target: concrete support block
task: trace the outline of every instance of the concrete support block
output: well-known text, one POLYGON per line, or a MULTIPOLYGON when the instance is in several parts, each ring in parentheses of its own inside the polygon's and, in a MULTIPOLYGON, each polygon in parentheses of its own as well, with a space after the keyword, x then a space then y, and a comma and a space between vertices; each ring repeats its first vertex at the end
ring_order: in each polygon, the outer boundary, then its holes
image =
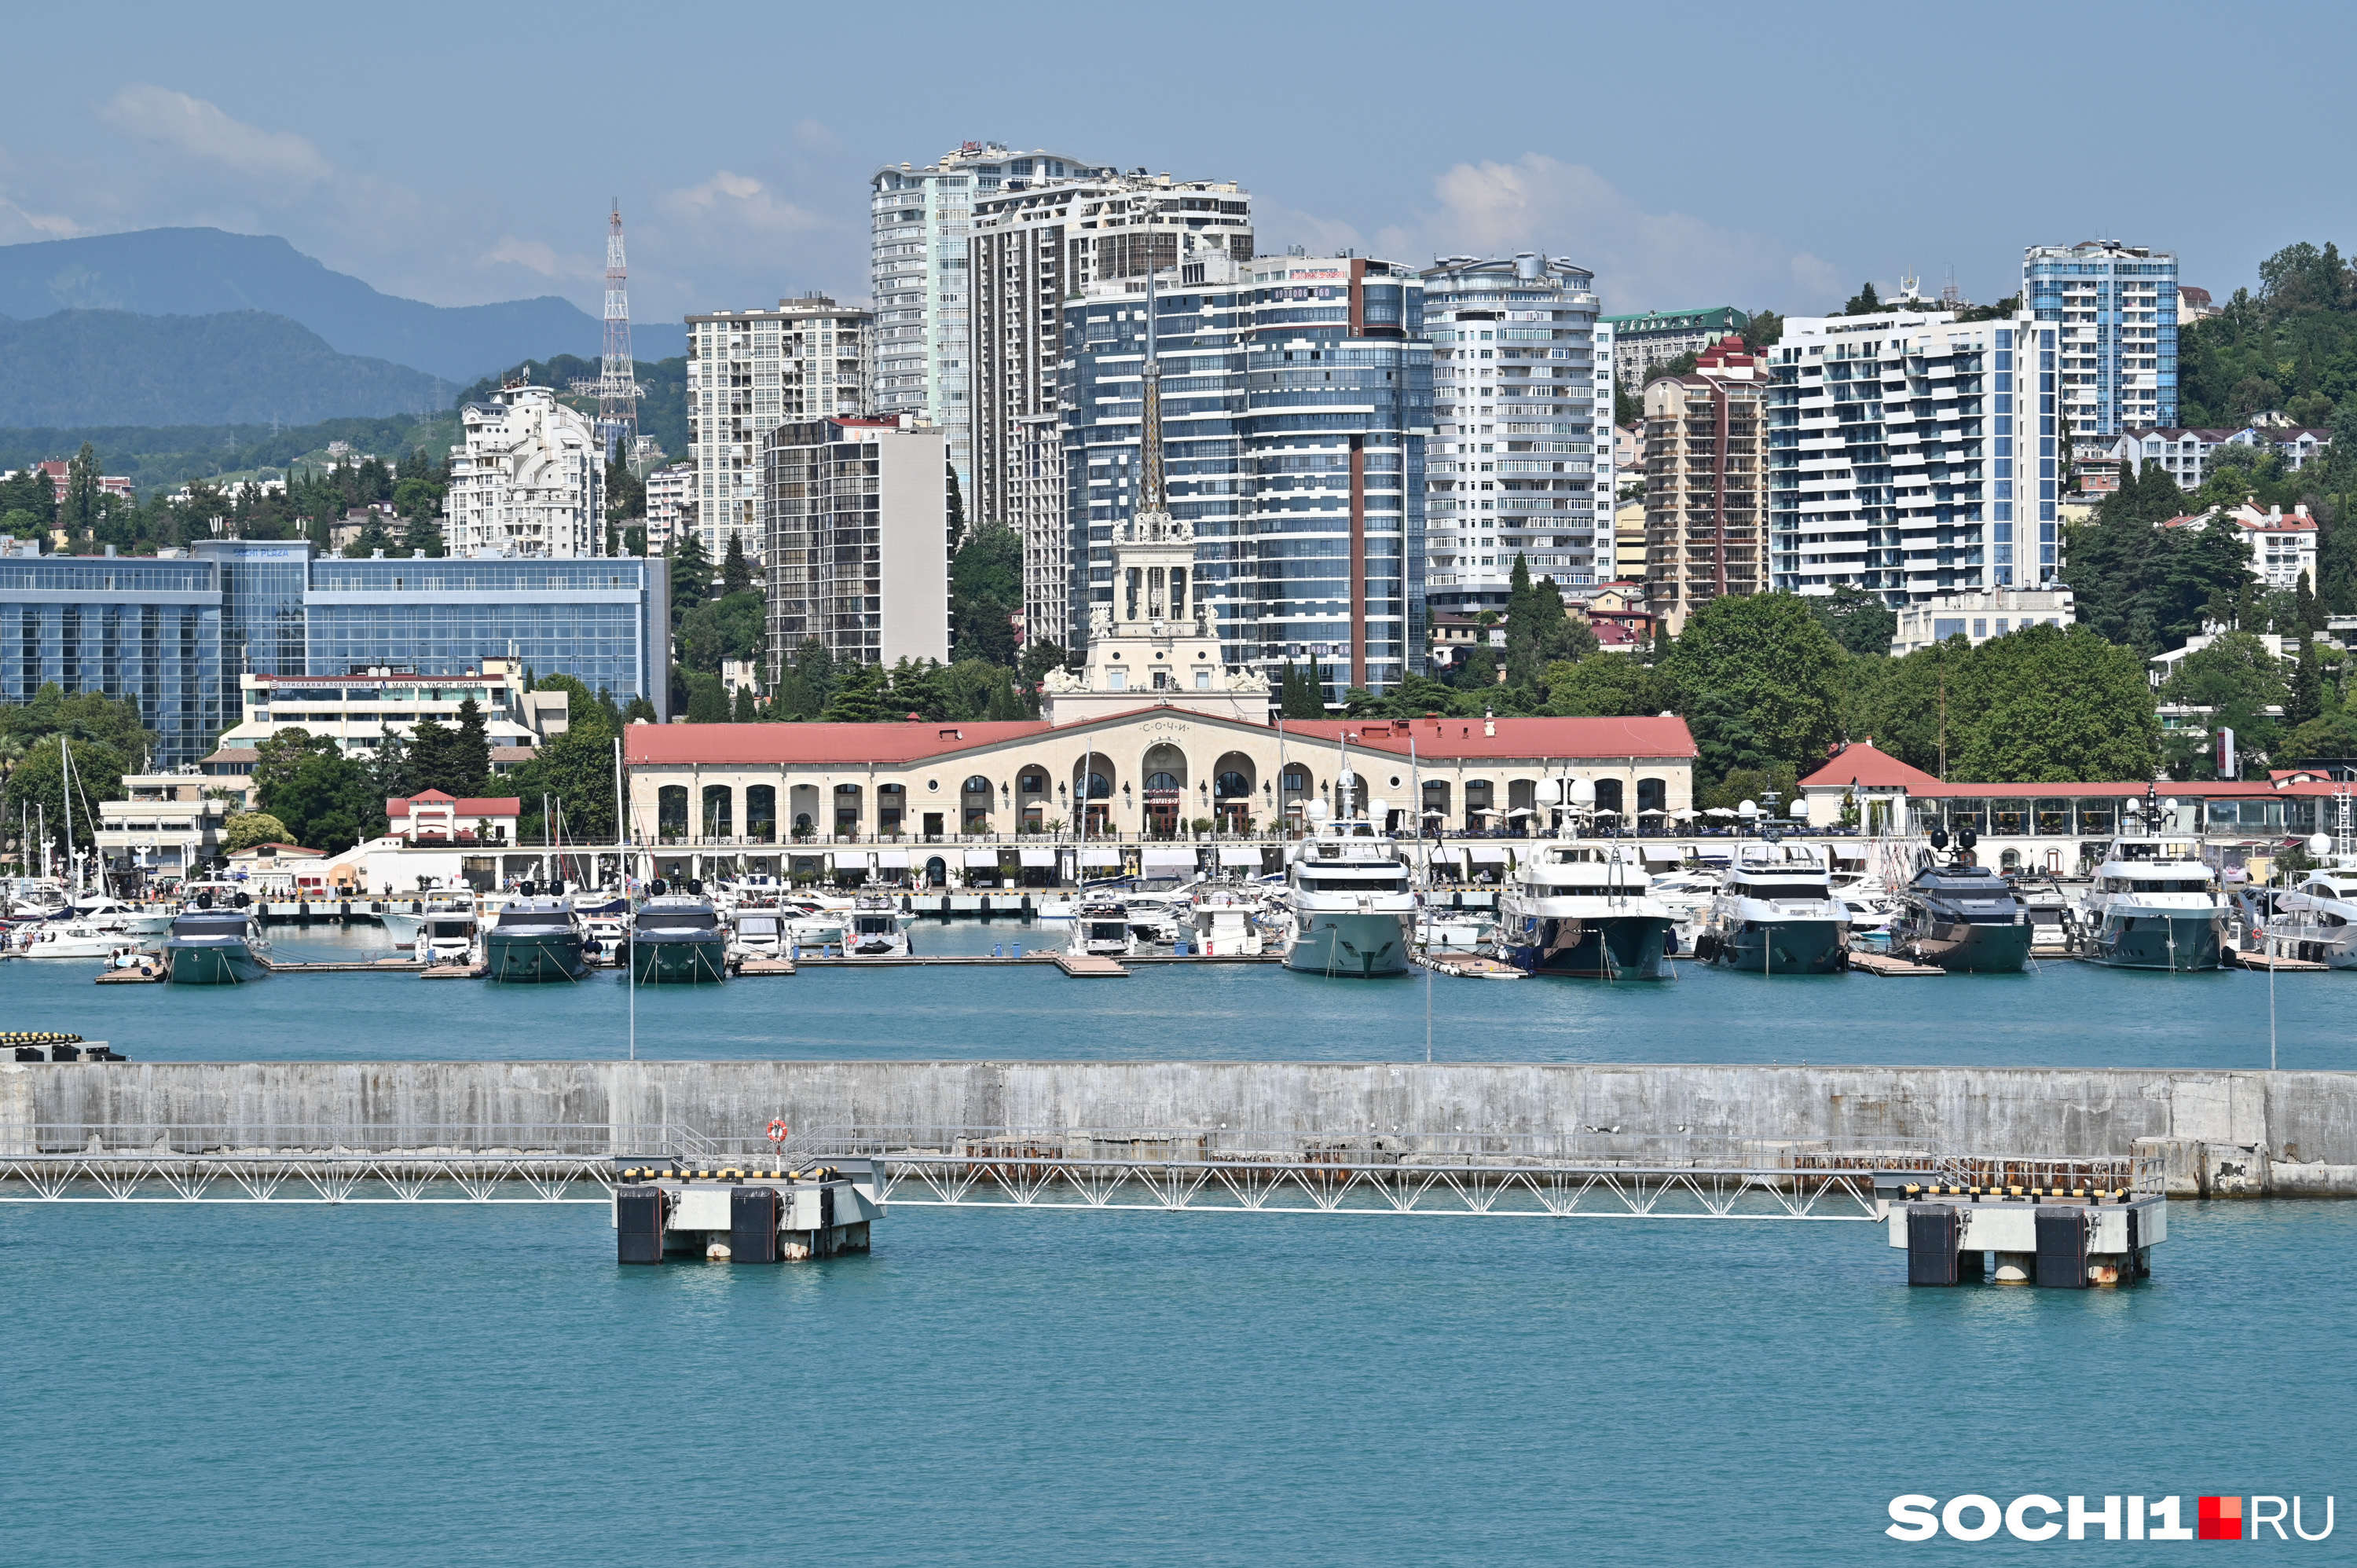
POLYGON ((2266 1144, 2205 1144, 2204 1183, 2207 1196, 2213 1197, 2255 1197, 2267 1195, 2270 1161, 2266 1144))
POLYGON ((2289 1162, 2270 1157, 2267 1168, 2267 1196, 2340 1198, 2357 1197, 2357 1165, 2289 1162))
POLYGON ((2154 1160, 2160 1162, 2163 1195, 2171 1197, 2195 1197, 2206 1195, 2207 1163, 2204 1144, 2197 1140, 2171 1138, 2137 1138, 2133 1144, 2133 1154, 2138 1161, 2154 1160))
POLYGON ((2033 1252, 2000 1251, 1995 1254, 1996 1265, 1992 1279, 1998 1283, 2028 1284, 2035 1282, 2037 1254, 2033 1252))

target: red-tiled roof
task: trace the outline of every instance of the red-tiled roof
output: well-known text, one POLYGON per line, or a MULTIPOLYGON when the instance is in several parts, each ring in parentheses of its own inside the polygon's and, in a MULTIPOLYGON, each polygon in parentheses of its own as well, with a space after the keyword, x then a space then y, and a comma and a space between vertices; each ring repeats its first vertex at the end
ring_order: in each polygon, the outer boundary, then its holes
POLYGON ((1885 789, 1900 787, 1917 794, 1943 788, 1935 777, 1880 751, 1867 740, 1848 745, 1832 757, 1824 766, 1799 781, 1802 788, 1847 786, 1885 789))
POLYGON ((1352 744, 1406 757, 1412 735, 1419 758, 1563 758, 1655 757, 1692 760, 1698 753, 1684 719, 1674 717, 1499 717, 1491 722, 1477 718, 1420 718, 1410 721, 1286 721, 1287 736, 1338 741, 1347 731, 1352 744), (1485 734, 1485 726, 1493 722, 1496 735, 1485 734))
POLYGON ((456 798, 438 790, 427 790, 408 799, 388 798, 385 808, 389 819, 407 818, 413 802, 447 803, 457 816, 494 817, 521 815, 521 797, 480 798, 456 798))
MULTIPOLYGON (((1146 707, 1061 727, 1038 721, 856 724, 634 725, 626 731, 626 758, 631 766, 801 767, 904 763, 1005 743, 1083 733, 1164 711, 1146 707)), ((1338 743, 1346 731, 1357 744, 1406 757, 1412 730, 1418 756, 1435 757, 1657 757, 1692 759, 1697 752, 1683 719, 1501 717, 1494 720, 1495 736, 1487 735, 1483 719, 1350 720, 1286 721, 1288 736, 1338 743)), ((1188 711, 1189 723, 1243 729, 1265 728, 1188 711)))

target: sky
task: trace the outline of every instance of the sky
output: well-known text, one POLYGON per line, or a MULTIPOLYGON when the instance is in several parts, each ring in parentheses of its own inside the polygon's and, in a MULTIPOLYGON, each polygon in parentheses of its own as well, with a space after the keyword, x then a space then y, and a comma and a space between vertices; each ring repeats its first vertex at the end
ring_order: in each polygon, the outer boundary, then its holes
POLYGON ((2022 246, 2106 237, 2179 252, 2181 279, 2224 296, 2290 242, 2357 243, 2357 192, 2328 131, 2357 32, 2357 6, 2287 0, 2255 19, 2190 4, 1743 6, 1110 5, 436 5, 399 6, 85 5, 38 7, 13 17, 0 121, 0 243, 182 224, 273 235, 387 292, 449 306, 560 293, 598 314, 608 201, 622 202, 636 319, 767 303, 810 290, 867 297, 867 179, 885 163, 928 162, 969 138, 1246 186, 1263 251, 1352 249, 1400 261, 1540 250, 1595 269, 1607 312, 1727 304, 1803 315, 1837 307, 1867 278, 1889 293, 1908 272, 1984 302, 2015 292, 2022 246))

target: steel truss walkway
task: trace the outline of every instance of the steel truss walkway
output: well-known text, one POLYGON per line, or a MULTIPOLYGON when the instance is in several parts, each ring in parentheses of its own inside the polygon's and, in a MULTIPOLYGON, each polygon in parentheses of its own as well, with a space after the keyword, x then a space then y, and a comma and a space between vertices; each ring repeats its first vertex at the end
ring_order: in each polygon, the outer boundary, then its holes
POLYGON ((590 1126, 417 1129, 0 1128, 0 1202, 376 1204, 608 1203, 624 1170, 655 1167, 724 1182, 736 1173, 855 1161, 871 1165, 881 1200, 918 1207, 1228 1213, 1681 1219, 1878 1220, 1895 1170, 1938 1181, 2127 1184, 2136 1176, 2126 1158, 2016 1158, 1939 1154, 1883 1144, 1857 1150, 1634 1135, 1559 1140, 1442 1133, 1377 1136, 1255 1132, 1039 1133, 839 1128, 782 1141, 718 1140, 683 1128, 590 1126))

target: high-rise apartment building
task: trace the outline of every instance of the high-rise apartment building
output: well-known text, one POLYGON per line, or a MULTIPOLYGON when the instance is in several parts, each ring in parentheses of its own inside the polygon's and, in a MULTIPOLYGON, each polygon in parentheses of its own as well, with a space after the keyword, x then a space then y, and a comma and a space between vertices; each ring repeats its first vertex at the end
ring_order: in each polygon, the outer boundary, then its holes
POLYGON ((1017 153, 996 143, 968 142, 928 166, 887 165, 871 177, 871 284, 876 319, 875 412, 888 418, 907 414, 930 421, 948 440, 949 460, 970 503, 973 489, 969 361, 971 313, 969 241, 974 200, 998 193, 1008 182, 1069 178, 1113 172, 1093 164, 1043 151, 1017 153))
POLYGON ((684 510, 690 506, 689 497, 692 485, 695 482, 696 471, 693 463, 679 463, 651 471, 645 476, 645 531, 647 553, 662 554, 669 545, 684 510))
POLYGON ((703 549, 716 564, 724 558, 730 535, 737 536, 748 559, 760 560, 766 540, 760 517, 762 449, 766 435, 782 423, 867 413, 871 313, 816 294, 780 301, 776 308, 692 314, 687 317, 687 399, 693 475, 678 521, 693 521, 703 549))
MULTIPOLYGON (((1426 448, 1432 431, 1431 346, 1420 339, 1422 280, 1410 269, 1367 258, 1261 257, 1243 265, 1213 254, 1154 279, 1152 354, 1158 362, 1169 512, 1194 530, 1197 589, 1213 616, 1223 663, 1274 675, 1318 659, 1334 701, 1351 684, 1383 692, 1421 668, 1424 641, 1426 448)), ((1144 490, 1142 428, 1150 297, 1145 279, 1096 282, 1067 307, 1063 383, 1075 628, 1086 628, 1094 607, 1114 604, 1114 525, 1135 516, 1144 490)))
POLYGON ((1249 196, 1232 182, 1175 182, 1167 175, 1106 173, 1079 179, 1008 179, 997 193, 974 199, 970 248, 974 475, 967 516, 977 525, 1014 527, 1024 539, 1026 636, 1069 648, 1075 644, 1069 615, 1069 557, 1061 444, 1057 416, 1066 303, 1099 282, 1135 278, 1214 255, 1244 263, 1254 252, 1249 196))
POLYGON ((2061 327, 2019 317, 1965 323, 1948 313, 1898 313, 1786 320, 1781 343, 1767 353, 1775 385, 1770 413, 1769 520, 1774 587, 1808 595, 1849 585, 1876 593, 1894 607, 1954 593, 2049 586, 2058 568, 2058 367, 2061 327))
POLYGON ((1599 331, 1593 274, 1566 262, 1527 252, 1509 260, 1449 259, 1422 273, 1424 336, 1433 344, 1433 436, 1427 470, 1427 594, 1434 610, 1469 613, 1507 605, 1514 558, 1524 555, 1531 573, 1566 586, 1593 585, 1615 575, 1610 519, 1614 491, 1612 356, 1609 334, 1599 331))
POLYGON ((1700 354, 1694 372, 1655 378, 1644 385, 1646 582, 1647 604, 1674 635, 1699 607, 1720 596, 1757 594, 1765 585, 1767 413, 1770 388, 1766 368, 1733 337, 1700 354))
POLYGON ((517 383, 501 388, 489 402, 468 403, 461 410, 462 441, 450 454, 451 478, 444 502, 443 533, 447 547, 453 554, 470 555, 487 552, 518 556, 567 559, 605 555, 604 447, 593 418, 559 403, 553 388, 517 383))
POLYGON ((763 447, 764 516, 768 537, 768 608, 771 670, 814 637, 838 662, 892 663, 903 659, 949 659, 948 483, 943 435, 911 420, 845 417, 788 423, 770 432, 763 447))
POLYGON ((2052 328, 2059 361, 2056 411, 2077 439, 2115 436, 2127 429, 2174 426, 2178 409, 2177 343, 2180 299, 2176 254, 2108 241, 2089 241, 2068 246, 2031 246, 2025 251, 2021 307, 2045 329, 2052 328))

